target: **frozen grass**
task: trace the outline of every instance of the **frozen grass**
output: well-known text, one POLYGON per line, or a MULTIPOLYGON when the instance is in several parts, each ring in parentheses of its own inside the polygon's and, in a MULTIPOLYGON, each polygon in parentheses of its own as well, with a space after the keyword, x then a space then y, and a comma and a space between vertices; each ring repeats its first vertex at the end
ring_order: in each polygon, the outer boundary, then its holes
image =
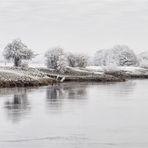
POLYGON ((18 87, 23 86, 34 86, 47 85, 52 83, 53 81, 53 79, 48 77, 47 76, 46 74, 34 68, 29 68, 25 69, 21 68, 7 67, 0 67, 0 87, 9 87, 20 86, 18 87))

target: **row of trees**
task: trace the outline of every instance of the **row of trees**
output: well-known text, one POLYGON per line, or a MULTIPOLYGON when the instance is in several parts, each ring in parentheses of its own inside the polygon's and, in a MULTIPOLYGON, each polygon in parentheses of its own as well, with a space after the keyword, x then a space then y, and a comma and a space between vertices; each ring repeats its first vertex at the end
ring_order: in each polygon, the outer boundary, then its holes
MULTIPOLYGON (((59 72, 63 72, 66 70, 66 66, 77 67, 84 67, 86 66, 88 62, 88 58, 86 55, 82 54, 65 53, 63 49, 59 47, 49 49, 45 54, 46 62, 46 64, 48 68, 57 70, 59 72)), ((10 60, 13 61, 14 65, 15 66, 17 67, 22 66, 22 61, 25 60, 30 60, 36 56, 36 54, 30 49, 20 40, 13 40, 12 42, 7 45, 4 49, 4 50, 3 54, 6 60, 10 60)))
MULTIPOLYGON (((45 55, 47 68, 54 69, 60 72, 64 72, 66 70, 66 66, 75 67, 85 67, 89 64, 88 61, 93 61, 91 65, 102 66, 114 65, 119 66, 137 66, 139 65, 139 61, 137 57, 133 51, 128 46, 122 45, 123 46, 119 45, 110 49, 100 50, 99 50, 96 52, 94 57, 93 60, 90 60, 90 59, 87 55, 83 54, 66 53, 62 48, 58 47, 53 48, 48 50, 45 55)), ((22 60, 30 60, 36 56, 34 52, 30 49, 20 40, 14 40, 6 46, 3 53, 4 57, 8 60, 12 60, 14 62, 14 66, 16 66, 17 67, 22 65, 22 60)))
POLYGON ((49 49, 46 53, 45 55, 46 59, 46 64, 48 68, 55 69, 60 72, 64 72, 66 70, 66 66, 75 67, 86 67, 88 63, 88 57, 86 55, 82 54, 66 53, 63 49, 59 47, 54 47, 56 48, 49 49))

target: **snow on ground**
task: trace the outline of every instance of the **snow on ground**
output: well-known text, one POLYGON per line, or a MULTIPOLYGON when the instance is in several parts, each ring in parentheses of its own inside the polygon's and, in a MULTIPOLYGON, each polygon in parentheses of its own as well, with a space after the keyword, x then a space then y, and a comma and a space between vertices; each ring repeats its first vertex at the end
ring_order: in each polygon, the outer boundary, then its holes
POLYGON ((148 75, 148 69, 143 68, 139 67, 127 66, 111 66, 113 67, 109 66, 89 66, 85 68, 72 67, 68 67, 69 70, 73 73, 80 74, 78 73, 89 74, 87 75, 92 74, 105 74, 107 72, 123 72, 130 75, 140 75, 138 76, 142 75, 140 76, 144 75, 148 75))
POLYGON ((47 66, 43 63, 31 63, 29 66, 29 67, 34 68, 47 68, 47 66))
POLYGON ((119 67, 115 66, 117 67, 103 66, 90 66, 86 67, 86 69, 94 71, 104 71, 104 69, 108 69, 117 70, 132 71, 139 70, 147 70, 145 68, 130 66, 117 66, 119 67))
MULTIPOLYGON (((37 62, 36 61, 34 62, 30 61, 28 62, 24 62, 30 66, 28 67, 35 68, 46 68, 47 67, 44 62, 39 62, 41 61, 37 62)), ((13 67, 14 64, 12 62, 8 62, 2 61, 0 63, 0 67, 13 67)))
MULTIPOLYGON (((119 72, 123 72, 129 76, 139 76, 139 78, 143 76, 148 76, 148 69, 137 67, 128 67, 130 66, 122 67, 114 67, 102 66, 104 67, 96 66, 89 66, 85 68, 73 67, 67 67, 67 73, 64 74, 68 74, 70 76, 82 76, 86 77, 88 76, 92 76, 92 75, 97 77, 102 76, 106 76, 103 74, 109 74, 106 72, 112 72, 114 73, 119 72)), ((9 66, 3 66, 5 65, 1 66, 0 67, 0 80, 3 81, 26 81, 43 80, 48 79, 50 78, 46 75, 49 73, 50 75, 50 71, 48 72, 47 70, 47 72, 40 70, 41 67, 42 68, 46 70, 45 66, 43 67, 42 65, 38 66, 32 66, 35 68, 17 68, 9 66), (39 67, 40 67, 39 70, 38 67, 39 67)))
POLYGON ((67 67, 67 68, 71 73, 72 74, 84 74, 88 75, 97 74, 102 74, 105 72, 98 70, 94 70, 87 68, 71 67, 67 67))
POLYGON ((97 72, 103 72, 104 71, 103 67, 99 66, 90 66, 86 67, 86 70, 97 72))
POLYGON ((0 67, 0 87, 16 87, 37 86, 47 85, 52 84, 53 80, 53 79, 47 76, 48 75, 42 72, 37 69, 33 68, 24 68, 8 67, 0 67))
POLYGON ((125 67, 118 67, 119 70, 127 71, 131 72, 140 71, 147 70, 147 69, 139 67, 136 67, 129 66, 125 67))
POLYGON ((102 66, 90 66, 85 68, 88 70, 90 70, 96 72, 96 71, 99 72, 104 72, 106 71, 111 72, 112 71, 117 72, 115 71, 119 72, 117 71, 122 71, 128 74, 143 75, 148 74, 148 69, 143 68, 139 67, 129 66, 122 66, 118 67, 120 66, 116 67, 104 66, 100 67, 102 66))
POLYGON ((139 67, 119 67, 120 72, 121 71, 123 71, 127 74, 134 75, 140 75, 138 76, 142 75, 140 76, 144 75, 148 75, 148 69, 143 68, 139 67))
POLYGON ((43 74, 45 73, 39 71, 39 70, 31 68, 27 69, 18 68, 10 67, 0 67, 0 79, 3 80, 15 80, 13 81, 17 80, 15 81, 20 80, 29 80, 27 81, 34 80, 38 80, 43 78, 47 78, 46 74, 43 74))

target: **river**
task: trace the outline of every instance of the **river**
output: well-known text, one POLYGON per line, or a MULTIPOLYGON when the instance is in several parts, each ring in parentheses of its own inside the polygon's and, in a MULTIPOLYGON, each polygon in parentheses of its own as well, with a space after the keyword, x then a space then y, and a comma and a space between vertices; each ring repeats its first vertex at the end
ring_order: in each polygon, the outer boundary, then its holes
POLYGON ((6 88, 0 89, 0 148, 100 148, 139 148, 148 147, 148 80, 130 80, 125 82, 109 83, 78 83, 71 82, 58 85, 34 88, 6 88))

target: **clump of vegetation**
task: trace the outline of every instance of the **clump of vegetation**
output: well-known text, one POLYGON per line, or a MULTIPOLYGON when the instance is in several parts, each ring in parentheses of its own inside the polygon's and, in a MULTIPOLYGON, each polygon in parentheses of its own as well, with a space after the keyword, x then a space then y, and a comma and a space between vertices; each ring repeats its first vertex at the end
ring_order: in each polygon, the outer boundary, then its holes
POLYGON ((66 56, 63 49, 59 47, 54 47, 56 48, 52 48, 47 51, 45 55, 46 59, 46 64, 49 69, 54 69, 58 72, 60 73, 64 73, 66 69, 66 67, 68 64, 66 56))
POLYGON ((118 66, 138 66, 139 64, 138 58, 137 57, 133 51, 134 50, 131 50, 128 46, 124 45, 119 45, 115 46, 111 49, 100 50, 96 52, 94 59, 94 64, 97 66, 107 66, 111 65, 118 66))
POLYGON ((68 61, 68 65, 71 67, 81 67, 85 68, 88 64, 88 56, 84 54, 79 54, 69 53, 67 56, 68 61))

